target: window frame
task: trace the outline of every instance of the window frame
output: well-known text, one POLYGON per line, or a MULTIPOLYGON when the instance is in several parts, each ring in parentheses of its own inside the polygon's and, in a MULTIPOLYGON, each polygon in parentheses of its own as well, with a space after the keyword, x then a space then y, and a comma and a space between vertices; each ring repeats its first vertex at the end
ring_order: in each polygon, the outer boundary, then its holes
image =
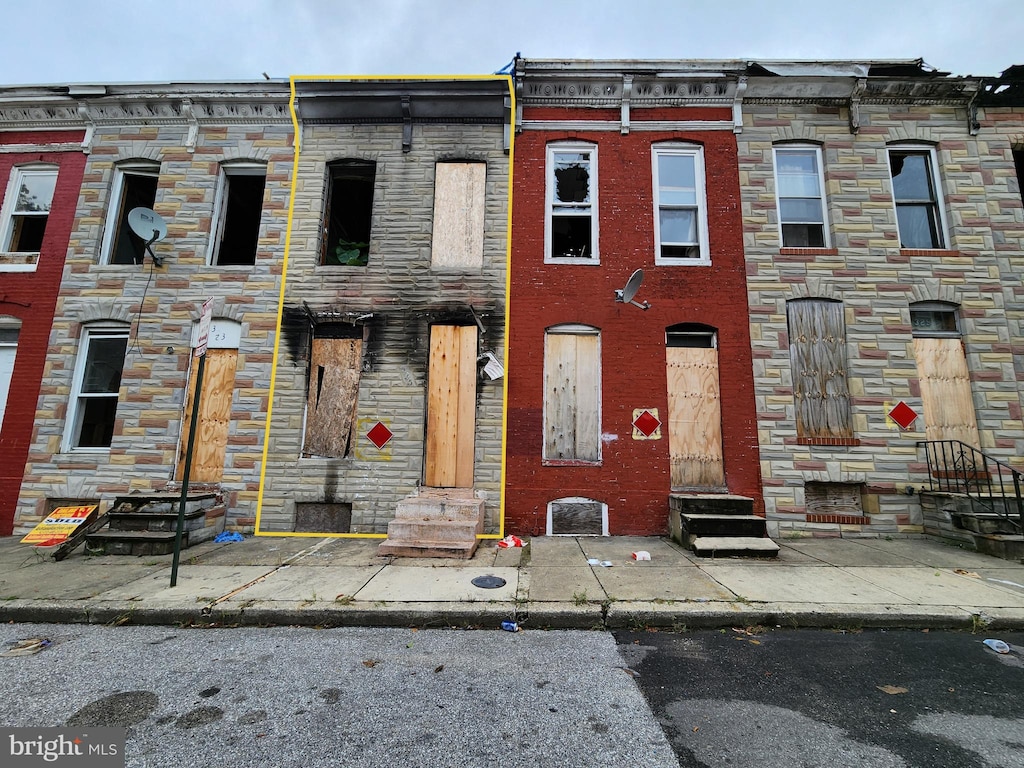
POLYGON ((929 300, 910 303, 909 308, 912 338, 962 338, 962 332, 960 318, 959 305, 951 302, 929 300), (953 318, 953 330, 918 329, 914 327, 914 316, 915 312, 923 312, 946 315, 953 318))
POLYGON ((353 157, 343 157, 326 162, 325 167, 324 189, 322 195, 322 208, 319 222, 320 230, 320 239, 317 256, 316 266, 321 268, 356 267, 361 269, 369 266, 374 234, 374 215, 379 177, 380 161, 353 157), (370 180, 370 190, 365 261, 363 264, 343 264, 328 261, 328 250, 331 240, 331 213, 336 194, 335 187, 337 177, 341 175, 338 171, 345 168, 360 168, 372 170, 372 174, 366 174, 370 180))
MULTIPOLYGON (((41 253, 41 249, 36 251, 9 251, 14 234, 16 217, 40 217, 44 214, 47 220, 52 212, 53 196, 51 196, 50 205, 45 212, 27 212, 19 214, 16 210, 19 189, 23 178, 29 176, 53 175, 54 179, 54 196, 59 178, 59 166, 51 163, 28 163, 12 167, 0 214, 0 253, 6 254, 37 255, 41 253)), ((0 271, 35 271, 37 258, 28 263, 19 263, 9 262, 0 264, 0 271)))
MULTIPOLYGON (((773 145, 773 169, 775 185, 775 193, 780 247, 787 248, 823 248, 828 249, 832 247, 831 242, 827 200, 827 192, 825 184, 823 156, 822 147, 816 144, 806 143, 787 143, 773 145), (788 223, 803 225, 811 224, 815 222, 787 222, 783 220, 781 188, 779 174, 779 154, 789 152, 801 152, 813 151, 815 155, 819 192, 818 199, 820 204, 822 236, 823 245, 817 246, 806 246, 790 245, 785 242, 784 225, 788 223)), ((806 197, 794 198, 788 196, 784 199, 800 199, 805 200, 816 199, 806 197)))
MULTIPOLYGON (((846 320, 846 303, 840 300, 816 296, 810 296, 786 301, 787 334, 789 339, 789 358, 794 407, 794 426, 798 444, 853 444, 857 440, 853 409, 853 399, 850 386, 848 335, 846 320), (820 307, 822 316, 826 314, 825 307, 835 308, 840 328, 836 328, 836 352, 842 360, 824 361, 818 360, 818 369, 811 369, 805 374, 801 364, 801 358, 813 357, 814 352, 808 341, 801 355, 798 351, 797 315, 804 314, 797 310, 797 306, 806 307, 820 307), (800 382, 805 378, 813 379, 821 393, 830 393, 834 397, 844 397, 845 407, 842 413, 834 412, 841 419, 839 424, 831 423, 824 400, 814 407, 821 409, 817 414, 817 420, 822 422, 816 431, 801 418, 800 399, 816 388, 812 387, 805 391, 800 382), (827 370, 829 376, 821 377, 822 370, 827 370), (830 362, 839 366, 827 369, 830 362), (835 381, 842 382, 837 387, 835 381)), ((805 326, 813 324, 813 318, 800 317, 805 326)), ((818 344, 823 344, 825 340, 819 337, 818 344)), ((818 357, 828 354, 818 351, 818 357)))
POLYGON ((259 222, 257 226, 257 243, 252 262, 240 264, 220 264, 219 260, 224 231, 228 219, 227 215, 231 180, 230 176, 262 176, 264 180, 264 198, 266 193, 266 179, 268 172, 267 164, 257 162, 248 161, 244 162, 221 163, 214 200, 211 226, 211 236, 208 248, 207 266, 249 267, 255 265, 259 252, 259 231, 262 226, 265 199, 261 200, 259 222))
POLYGON ((83 327, 73 375, 62 444, 62 452, 109 452, 111 446, 81 446, 77 445, 81 438, 81 423, 84 416, 82 400, 103 397, 114 397, 119 404, 119 391, 123 379, 125 362, 127 358, 127 344, 130 337, 130 326, 120 323, 94 323, 83 327), (93 339, 123 338, 126 343, 126 353, 122 363, 118 393, 83 393, 82 389, 89 353, 93 339))
MULTIPOLYGON (((544 332, 544 354, 542 365, 542 464, 548 466, 599 466, 603 463, 602 420, 603 415, 602 366, 602 341, 600 328, 586 324, 576 323, 565 323, 547 327, 544 332), (548 359, 548 337, 553 335, 592 336, 596 338, 596 345, 594 367, 596 371, 595 377, 596 409, 594 416, 596 420, 596 458, 590 459, 586 458, 547 456, 547 428, 549 424, 549 406, 547 382, 549 378, 548 359)), ((578 410, 574 414, 574 425, 579 419, 575 417, 578 410)))
POLYGON ((655 248, 655 265, 709 266, 711 262, 707 208, 706 172, 703 146, 694 144, 673 142, 656 144, 651 146, 652 158, 652 175, 655 248), (659 162, 660 156, 688 156, 694 158, 694 169, 696 206, 665 205, 665 207, 675 209, 692 208, 696 209, 699 258, 675 257, 662 256, 661 221, 660 213, 663 206, 660 201, 659 162))
POLYGON ((0 372, 0 431, 2 431, 3 424, 10 393, 10 388, 14 380, 14 372, 17 362, 18 345, 20 338, 21 320, 13 316, 0 315, 0 349, 14 351, 14 357, 11 363, 10 374, 4 382, 4 376, 0 372))
MULTIPOLYGON (((545 156, 545 222, 544 263, 552 264, 600 265, 599 233, 598 144, 576 141, 557 141, 547 144, 545 156), (575 256, 553 256, 553 219, 556 210, 555 201, 555 155, 561 152, 587 154, 589 166, 588 177, 590 190, 590 200, 586 207, 588 214, 575 213, 561 214, 581 218, 587 214, 590 219, 591 255, 583 257, 575 256)), ((583 207, 562 204, 561 210, 572 210, 577 207, 583 207)))
MULTIPOLYGON (((126 176, 141 176, 159 179, 162 165, 157 161, 125 161, 115 165, 110 198, 107 206, 103 237, 101 246, 99 263, 103 265, 123 267, 132 265, 114 262, 112 250, 116 239, 117 231, 121 228, 122 219, 128 212, 122 210, 126 176)), ((154 192, 154 205, 156 195, 154 192)))
MULTIPOLYGON (((948 248, 950 241, 946 218, 945 202, 936 150, 934 145, 915 143, 895 143, 886 146, 886 155, 889 169, 891 189, 899 247, 905 250, 944 250, 948 248), (899 210, 901 203, 896 196, 892 157, 894 152, 906 155, 921 155, 926 157, 925 167, 928 173, 933 199, 927 202, 935 212, 935 230, 933 234, 937 239, 936 243, 928 247, 904 244, 899 222, 899 210)), ((915 198, 902 201, 903 205, 920 206, 926 202, 915 198)))

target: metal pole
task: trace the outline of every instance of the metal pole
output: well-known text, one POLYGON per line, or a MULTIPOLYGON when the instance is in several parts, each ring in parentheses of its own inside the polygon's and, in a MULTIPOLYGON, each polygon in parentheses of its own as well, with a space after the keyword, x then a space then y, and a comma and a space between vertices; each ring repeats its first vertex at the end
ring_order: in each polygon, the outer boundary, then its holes
POLYGON ((187 446, 180 501, 176 527, 170 584, 171 588, 176 586, 188 490, 190 473, 197 427, 206 356, 205 351, 199 358, 194 397, 192 409, 189 436, 187 446))

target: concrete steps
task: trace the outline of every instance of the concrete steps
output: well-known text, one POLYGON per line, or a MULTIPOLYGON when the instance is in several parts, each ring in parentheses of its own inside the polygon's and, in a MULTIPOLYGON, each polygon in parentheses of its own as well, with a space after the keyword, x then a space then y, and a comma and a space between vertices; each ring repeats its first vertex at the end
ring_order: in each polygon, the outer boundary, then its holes
MULTIPOLYGON (((155 494, 136 494, 116 498, 112 508, 108 513, 109 523, 107 527, 86 536, 86 553, 94 555, 159 555, 173 552, 180 498, 178 494, 159 493, 155 494)), ((213 538, 224 529, 226 508, 214 493, 194 493, 186 497, 186 509, 181 542, 182 549, 213 538)))
MULTIPOLYGON (((925 534, 971 547, 977 551, 995 557, 1013 561, 1024 562, 1024 537, 1015 523, 1018 519, 1015 513, 1007 519, 998 514, 986 510, 985 506, 962 494, 933 491, 923 491, 920 495, 925 534)), ((1015 500, 997 500, 1011 509, 1015 507, 1015 500)))
POLYGON ((747 497, 727 494, 673 493, 669 499, 670 514, 669 529, 672 538, 693 550, 698 556, 719 557, 775 557, 779 551, 778 545, 768 538, 765 519, 753 513, 753 500, 747 497))
POLYGON ((421 493, 399 501, 396 507, 396 517, 388 525, 388 538, 378 546, 378 554, 405 557, 436 557, 469 559, 473 555, 478 543, 477 535, 483 533, 485 501, 472 497, 472 489, 422 489, 421 493))

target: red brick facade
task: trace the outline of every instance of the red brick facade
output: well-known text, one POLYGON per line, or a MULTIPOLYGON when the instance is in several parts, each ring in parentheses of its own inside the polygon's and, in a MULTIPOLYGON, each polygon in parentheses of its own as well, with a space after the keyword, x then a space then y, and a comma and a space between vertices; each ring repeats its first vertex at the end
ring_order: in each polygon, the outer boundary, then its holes
POLYGON ((0 535, 10 535, 29 448, 33 435, 37 400, 43 375, 49 336, 80 190, 86 158, 81 149, 72 149, 83 140, 83 131, 34 131, 0 133, 0 144, 12 148, 21 144, 27 150, 0 154, 0 206, 7 190, 12 171, 17 166, 42 163, 59 167, 56 185, 35 271, 0 271, 0 316, 13 317, 20 321, 15 362, 6 409, 0 434, 0 535))
MULTIPOLYGON (((534 535, 546 533, 548 502, 577 495, 599 501, 608 507, 609 535, 658 535, 667 533, 670 478, 666 360, 666 328, 684 322, 713 326, 718 333, 724 463, 728 492, 754 498, 756 511, 762 512, 738 176, 736 142, 732 130, 634 130, 622 136, 617 124, 607 130, 542 130, 534 122, 515 139, 508 371, 508 421, 505 508, 506 531, 534 535), (578 323, 600 328, 602 461, 598 464, 553 466, 543 461, 544 329, 562 323, 578 323), (670 141, 703 146, 711 265, 655 265, 652 145, 670 141), (598 148, 599 265, 544 263, 546 146, 555 141, 590 142, 598 148), (631 422, 635 408, 657 408, 662 424, 660 440, 634 440, 631 422), (636 299, 651 303, 649 311, 614 301, 614 294, 637 268, 644 269, 644 282, 636 299)), ((730 121, 729 109, 658 109, 655 116, 635 111, 633 120, 730 121)), ((571 110, 547 107, 523 110, 523 121, 609 119, 608 110, 571 110)))

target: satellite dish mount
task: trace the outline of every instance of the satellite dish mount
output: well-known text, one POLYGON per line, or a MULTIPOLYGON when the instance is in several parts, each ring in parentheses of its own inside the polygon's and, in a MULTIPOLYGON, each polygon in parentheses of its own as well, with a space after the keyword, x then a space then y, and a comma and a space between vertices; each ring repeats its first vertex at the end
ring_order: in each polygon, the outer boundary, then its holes
POLYGON ((635 301, 634 298, 638 291, 642 283, 644 275, 642 269, 637 269, 632 274, 623 289, 614 291, 616 302, 631 304, 645 311, 650 309, 651 305, 646 300, 642 303, 635 301))
POLYGON ((144 241, 145 249, 150 255, 157 267, 163 267, 163 256, 157 256, 152 250, 151 245, 155 242, 163 239, 167 234, 167 227, 162 217, 149 208, 137 207, 130 211, 127 218, 128 225, 132 232, 144 241))

